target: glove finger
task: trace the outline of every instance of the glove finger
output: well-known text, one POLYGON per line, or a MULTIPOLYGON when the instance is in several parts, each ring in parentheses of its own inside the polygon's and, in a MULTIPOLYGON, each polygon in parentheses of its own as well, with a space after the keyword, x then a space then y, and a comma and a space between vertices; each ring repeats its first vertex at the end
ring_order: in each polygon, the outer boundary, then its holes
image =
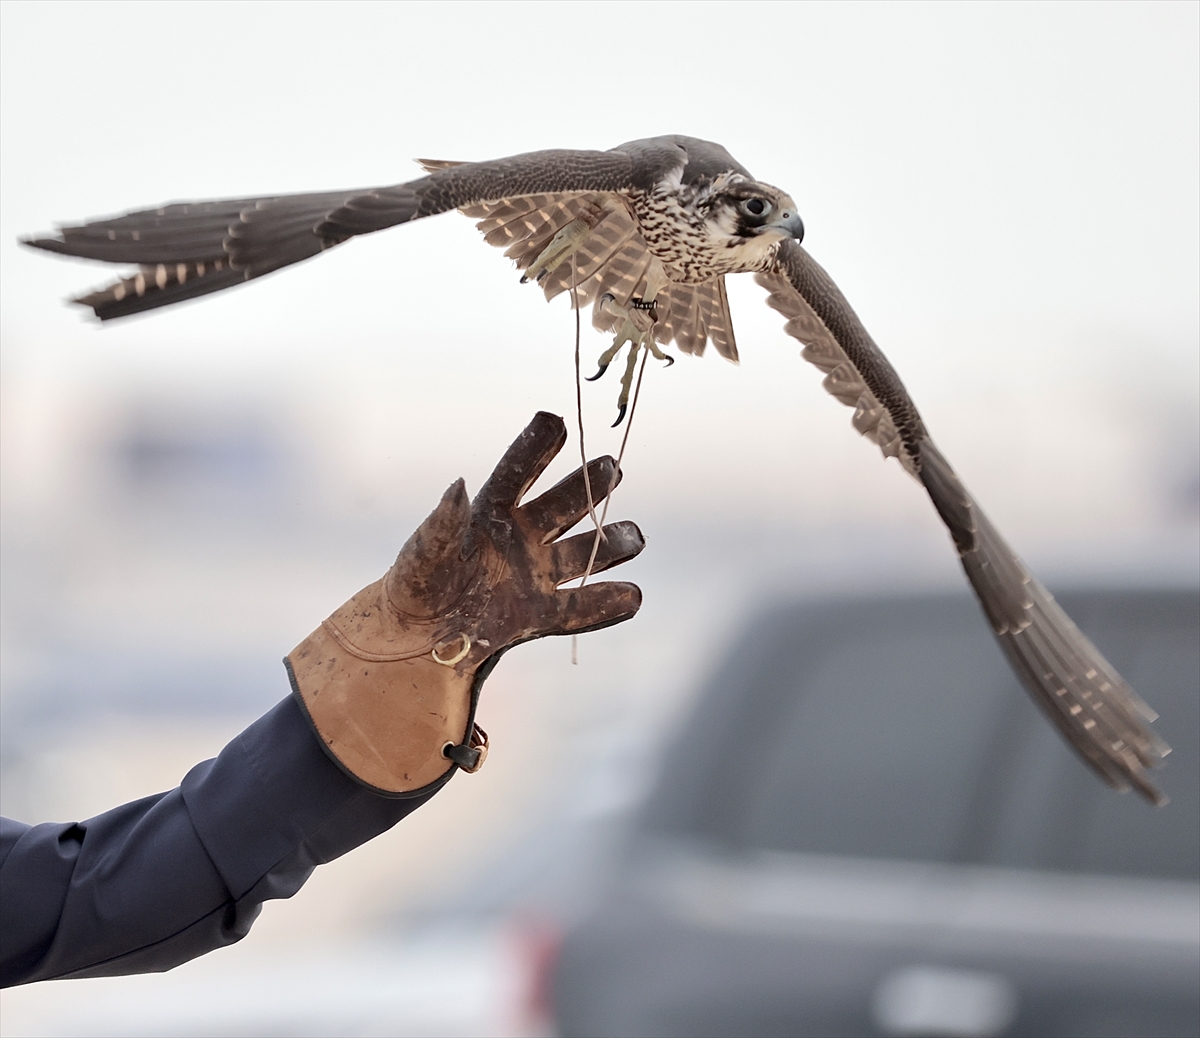
POLYGON ((470 522, 471 512, 464 481, 460 478, 447 489, 438 505, 409 538, 385 578, 387 596, 395 608, 412 616, 425 617, 438 615, 457 598, 473 573, 473 568, 464 565, 460 558, 460 550, 470 522))
POLYGON ((562 418, 540 410, 518 438, 512 443, 479 492, 474 503, 474 510, 488 515, 512 510, 566 442, 566 429, 562 418))
MULTIPOLYGON (((581 467, 520 509, 532 530, 542 533, 541 543, 548 543, 579 522, 588 512, 587 489, 581 467)), ((621 482, 622 474, 617 472, 614 458, 606 456, 588 462, 588 473, 594 503, 599 503, 621 482)))
MULTIPOLYGON (((641 530, 632 522, 624 521, 604 526, 605 539, 601 539, 592 568, 592 573, 598 573, 633 558, 643 550, 645 543, 641 530)), ((596 540, 595 530, 554 543, 550 548, 553 580, 555 585, 581 577, 586 571, 596 540)))
POLYGON ((551 628, 542 630, 544 634, 569 634, 601 629, 632 618, 640 608, 642 600, 641 590, 637 585, 625 582, 604 582, 577 589, 566 589, 556 592, 558 603, 558 618, 551 628))

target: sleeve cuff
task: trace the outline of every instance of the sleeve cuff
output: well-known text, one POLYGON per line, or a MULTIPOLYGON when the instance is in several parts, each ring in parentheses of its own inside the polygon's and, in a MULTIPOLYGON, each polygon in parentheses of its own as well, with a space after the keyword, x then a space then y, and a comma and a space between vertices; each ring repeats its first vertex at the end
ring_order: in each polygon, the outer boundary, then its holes
POLYGON ((194 766, 181 783, 181 792, 196 831, 233 897, 239 900, 279 863, 298 854, 315 865, 332 860, 390 828, 434 795, 401 800, 375 795, 337 768, 327 756, 292 698, 288 697, 230 742, 217 758, 194 766))

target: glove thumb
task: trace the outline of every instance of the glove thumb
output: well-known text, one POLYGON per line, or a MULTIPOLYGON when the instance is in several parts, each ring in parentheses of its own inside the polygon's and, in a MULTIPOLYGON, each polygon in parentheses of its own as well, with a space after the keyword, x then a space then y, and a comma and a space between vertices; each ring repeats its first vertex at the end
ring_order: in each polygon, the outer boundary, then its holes
POLYGON ((437 506, 405 543, 384 580, 388 601, 398 612, 417 618, 432 618, 446 613, 456 603, 474 575, 472 567, 463 565, 460 553, 471 519, 471 505, 462 478, 448 488, 437 506))

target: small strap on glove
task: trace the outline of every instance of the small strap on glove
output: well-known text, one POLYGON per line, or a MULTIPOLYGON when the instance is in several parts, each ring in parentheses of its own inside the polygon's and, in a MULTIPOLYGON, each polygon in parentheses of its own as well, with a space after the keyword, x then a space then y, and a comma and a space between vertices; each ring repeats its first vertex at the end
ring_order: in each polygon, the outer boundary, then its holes
POLYGON ((448 742, 443 746, 442 755, 450 760, 466 773, 473 774, 481 769, 487 757, 489 745, 489 736, 477 723, 472 723, 471 735, 467 743, 456 745, 448 742))

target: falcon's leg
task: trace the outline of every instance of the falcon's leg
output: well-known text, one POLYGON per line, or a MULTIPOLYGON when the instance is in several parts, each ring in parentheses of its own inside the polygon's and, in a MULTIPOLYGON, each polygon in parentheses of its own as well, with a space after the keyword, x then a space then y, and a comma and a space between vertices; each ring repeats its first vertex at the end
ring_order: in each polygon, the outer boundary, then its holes
POLYGON ((557 232, 546 247, 526 270, 520 279, 522 284, 530 280, 539 281, 547 274, 573 255, 591 233, 592 224, 580 216, 557 232))
POLYGON ((606 293, 598 303, 602 313, 617 320, 613 345, 600 356, 598 372, 586 380, 595 381, 602 376, 619 352, 627 343, 630 347, 626 367, 621 384, 622 388, 618 403, 618 417, 613 426, 619 425, 625 416, 636 359, 641 349, 648 349, 655 358, 666 361, 668 366, 674 363, 674 359, 664 354, 655 341, 653 334, 654 326, 653 303, 639 299, 631 300, 628 307, 618 305, 611 293, 606 293))

